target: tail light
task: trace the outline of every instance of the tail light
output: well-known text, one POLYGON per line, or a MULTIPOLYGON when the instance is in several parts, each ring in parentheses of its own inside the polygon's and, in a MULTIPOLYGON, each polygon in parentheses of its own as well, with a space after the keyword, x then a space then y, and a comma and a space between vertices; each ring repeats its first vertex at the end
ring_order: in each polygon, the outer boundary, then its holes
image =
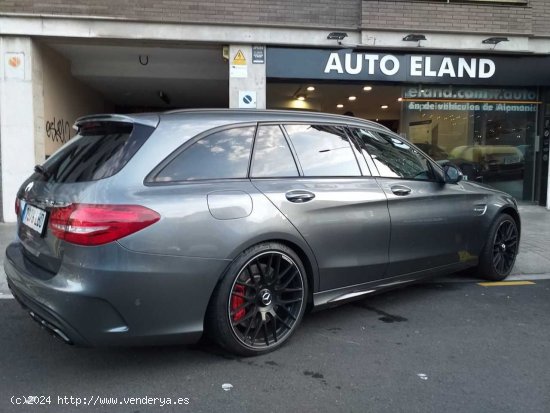
POLYGON ((19 215, 21 211, 21 202, 19 198, 17 197, 16 196, 15 203, 15 213, 18 218, 19 216, 19 215))
POLYGON ((94 246, 112 242, 134 233, 151 225, 160 219, 160 215, 156 212, 143 206, 135 205, 75 204, 70 204, 69 206, 53 208, 49 219, 49 227, 53 235, 60 239, 79 245, 94 246))

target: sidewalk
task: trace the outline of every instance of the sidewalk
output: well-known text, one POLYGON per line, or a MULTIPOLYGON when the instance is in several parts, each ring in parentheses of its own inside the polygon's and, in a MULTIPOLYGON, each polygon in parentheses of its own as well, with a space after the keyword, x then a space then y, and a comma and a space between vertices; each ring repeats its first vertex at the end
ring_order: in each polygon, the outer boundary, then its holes
MULTIPOLYGON (((550 212, 543 207, 530 205, 521 205, 519 209, 522 221, 522 236, 520 248, 520 252, 517 258, 512 274, 516 276, 511 278, 524 278, 528 279, 545 274, 550 274, 550 212)), ((4 272, 3 269, 4 251, 6 247, 15 237, 15 224, 0 224, 0 298, 9 294, 4 272)))

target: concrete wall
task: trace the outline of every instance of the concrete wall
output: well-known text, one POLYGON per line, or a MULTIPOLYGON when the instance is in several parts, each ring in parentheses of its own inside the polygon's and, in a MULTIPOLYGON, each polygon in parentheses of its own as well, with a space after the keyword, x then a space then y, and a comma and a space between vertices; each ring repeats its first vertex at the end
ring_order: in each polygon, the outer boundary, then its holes
POLYGON ((272 25, 303 27, 323 27, 333 29, 396 29, 450 32, 479 33, 524 34, 550 37, 550 0, 529 0, 528 6, 516 5, 463 3, 455 1, 449 3, 439 0, 301 0, 233 0, 229 2, 222 0, 190 1, 159 0, 153 3, 147 0, 119 0, 114 8, 111 0, 75 0, 71 1, 47 0, 0 0, 0 13, 23 13, 30 14, 110 17, 146 21, 189 23, 206 23, 272 25))
POLYGON ((173 22, 204 22, 291 25, 321 26, 333 28, 357 28, 360 23, 361 0, 272 0, 234 0, 230 2, 219 0, 189 1, 160 0, 153 2, 146 0, 121 0, 114 2, 110 0, 77 0, 60 2, 55 0, 0 0, 0 12, 93 16, 105 16, 154 21, 173 22))
POLYGON ((425 30, 479 32, 532 33, 532 9, 528 7, 502 6, 474 4, 451 4, 433 1, 412 2, 408 1, 392 1, 368 0, 363 2, 363 28, 382 28, 386 27, 403 28, 411 30, 425 30))
POLYGON ((0 135, 1 165, 2 169, 0 187, 2 206, 2 219, 10 223, 15 220, 14 204, 16 193, 23 180, 31 173, 35 164, 35 159, 33 97, 33 64, 32 41, 27 37, 0 37, 0 135))
POLYGON ((461 3, 446 3, 439 1, 368 0, 363 0, 362 5, 362 25, 365 30, 393 28, 399 30, 480 33, 525 34, 533 34, 544 36, 550 36, 550 2, 546 0, 530 0, 528 6, 461 3))
MULTIPOLYGON (((266 74, 265 63, 259 64, 252 63, 252 45, 230 45, 229 50, 229 58, 228 62, 230 75, 229 80, 229 108, 248 108, 248 106, 240 101, 247 92, 252 92, 251 96, 255 95, 255 102, 249 108, 266 109, 266 74), (238 65, 232 69, 234 59, 239 52, 243 54, 247 64, 238 65)), ((264 49, 264 60, 265 58, 265 47, 264 49)))
MULTIPOLYGON (((101 95, 72 76, 70 68, 70 62, 54 50, 44 45, 38 45, 38 49, 41 58, 43 98, 43 119, 36 115, 37 133, 41 134, 40 138, 44 143, 44 155, 49 156, 75 134, 72 126, 77 118, 84 115, 109 111, 109 105, 101 95)), ((36 162, 42 162, 44 158, 38 158, 36 162)))
POLYGON ((71 127, 77 117, 90 113, 103 112, 110 107, 99 94, 72 77, 69 62, 54 51, 33 41, 30 37, 0 37, 0 137, 1 175, 0 179, 1 209, 0 219, 6 222, 15 222, 14 203, 16 193, 20 185, 32 172, 35 164, 43 162, 46 156, 52 153, 74 134, 71 127), (16 58, 19 65, 17 70, 9 64, 11 58, 16 58))

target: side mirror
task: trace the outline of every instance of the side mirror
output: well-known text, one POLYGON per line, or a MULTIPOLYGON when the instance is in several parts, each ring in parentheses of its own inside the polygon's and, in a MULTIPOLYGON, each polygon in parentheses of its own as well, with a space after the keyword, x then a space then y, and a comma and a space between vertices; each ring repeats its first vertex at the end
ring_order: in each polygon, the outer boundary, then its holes
POLYGON ((459 182, 463 179, 463 174, 457 166, 451 164, 447 164, 444 168, 445 176, 445 182, 455 184, 459 182))

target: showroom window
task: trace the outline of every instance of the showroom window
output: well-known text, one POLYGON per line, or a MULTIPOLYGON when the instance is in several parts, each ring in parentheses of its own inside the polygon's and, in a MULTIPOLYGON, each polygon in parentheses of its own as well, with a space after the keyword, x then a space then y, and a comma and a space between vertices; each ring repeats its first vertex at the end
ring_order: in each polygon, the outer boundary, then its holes
POLYGON ((467 179, 484 183, 509 193, 518 199, 531 200, 533 195, 535 140, 538 110, 540 104, 536 89, 524 88, 482 88, 476 87, 415 85, 405 87, 403 91, 403 115, 401 125, 401 133, 409 140, 437 161, 450 161, 461 168, 467 179))
POLYGON ((223 130, 212 134, 196 142, 182 152, 174 159, 156 176, 155 181, 160 182, 186 181, 212 179, 246 178, 252 143, 256 127, 247 127, 245 128, 236 128, 223 130))
POLYGON ((291 140, 296 152, 305 176, 362 176, 358 164, 347 137, 343 129, 339 127, 327 125, 284 125, 285 128, 291 140))

